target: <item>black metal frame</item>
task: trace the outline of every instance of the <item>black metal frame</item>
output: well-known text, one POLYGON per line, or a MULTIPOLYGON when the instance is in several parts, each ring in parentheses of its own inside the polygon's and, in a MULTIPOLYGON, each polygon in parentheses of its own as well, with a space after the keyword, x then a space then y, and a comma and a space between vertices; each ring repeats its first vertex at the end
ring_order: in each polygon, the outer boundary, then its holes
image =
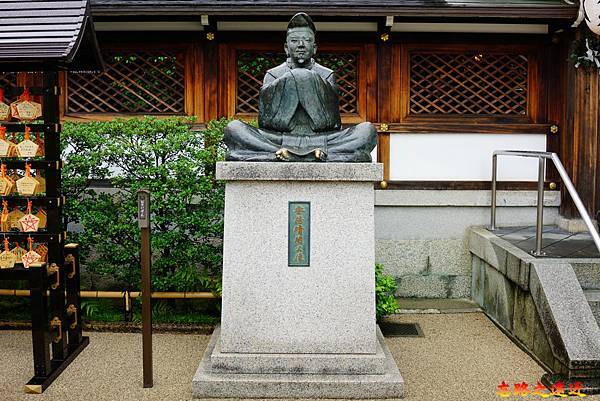
MULTIPOLYGON (((44 70, 43 75, 43 88, 30 88, 31 93, 43 95, 43 112, 44 124, 28 125, 34 132, 39 131, 44 132, 45 159, 28 162, 35 168, 45 170, 46 188, 45 196, 30 197, 34 204, 46 206, 47 228, 45 232, 32 233, 0 232, 4 236, 23 242, 28 236, 47 243, 48 251, 48 262, 35 264, 27 269, 21 266, 0 270, 0 280, 27 280, 30 289, 34 375, 25 386, 25 392, 42 393, 54 380, 89 343, 89 339, 82 336, 80 298, 79 247, 75 244, 65 244, 66 235, 64 231, 62 216, 62 207, 64 200, 61 194, 61 174, 62 162, 60 158, 59 82, 57 70, 44 70)), ((7 201, 11 206, 24 204, 28 198, 16 196, 8 196, 0 198, 7 201)), ((25 160, 6 159, 0 161, 10 168, 24 168, 25 160)), ((22 132, 25 126, 20 123, 3 123, 8 132, 22 132)), ((13 88, 13 91, 21 92, 24 88, 13 88)))

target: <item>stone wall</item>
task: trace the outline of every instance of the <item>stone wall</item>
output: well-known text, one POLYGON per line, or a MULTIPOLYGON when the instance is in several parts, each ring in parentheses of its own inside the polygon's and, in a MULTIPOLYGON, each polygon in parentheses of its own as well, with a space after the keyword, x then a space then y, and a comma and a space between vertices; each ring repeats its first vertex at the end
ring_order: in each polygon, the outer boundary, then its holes
MULTIPOLYGON (((384 264, 386 272, 396 278, 399 286, 397 295, 405 297, 434 298, 470 298, 472 263, 466 240, 468 227, 489 225, 491 199, 489 190, 376 190, 375 202, 376 260, 384 264)), ((499 191, 497 198, 497 222, 501 226, 534 225, 536 218, 537 191, 499 191)), ((552 225, 557 220, 560 196, 558 191, 547 191, 545 195, 545 205, 544 222, 552 225)))
POLYGON ((469 251, 473 254, 472 298, 501 329, 553 374, 558 375, 566 381, 581 381, 589 392, 600 392, 600 328, 594 317, 572 264, 578 263, 575 259, 536 258, 483 228, 473 228, 469 230, 468 241, 469 251))

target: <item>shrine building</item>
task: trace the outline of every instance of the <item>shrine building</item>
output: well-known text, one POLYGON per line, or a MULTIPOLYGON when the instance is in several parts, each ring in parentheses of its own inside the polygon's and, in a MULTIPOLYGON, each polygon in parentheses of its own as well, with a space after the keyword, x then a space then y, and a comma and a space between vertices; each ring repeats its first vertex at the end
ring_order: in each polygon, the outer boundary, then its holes
MULTIPOLYGON (((195 116, 198 125, 219 117, 252 119, 257 117, 259 91, 265 71, 286 59, 283 49, 286 23, 295 12, 304 11, 314 19, 317 29, 317 61, 336 71, 343 125, 369 121, 378 128, 378 145, 373 155, 376 161, 384 164, 384 181, 376 185, 376 257, 400 281, 399 295, 412 297, 471 298, 472 263, 468 245, 468 227, 489 225, 492 154, 495 150, 556 152, 593 220, 600 209, 599 105, 600 83, 597 71, 587 71, 569 62, 573 41, 590 35, 584 23, 573 29, 579 6, 562 0, 366 0, 362 1, 288 0, 185 0, 175 1, 91 0, 91 11, 96 35, 106 68, 102 71, 61 72, 61 116, 64 121, 91 121, 143 115, 169 116, 178 115, 195 116)), ((498 167, 498 226, 535 226, 538 167, 536 158, 500 157, 498 167)), ((549 162, 544 176, 545 195, 544 224, 573 229, 580 217, 555 168, 549 162)), ((36 77, 8 73, 0 76, 0 87, 27 81, 36 77)), ((48 14, 48 23, 61 24, 48 14)))

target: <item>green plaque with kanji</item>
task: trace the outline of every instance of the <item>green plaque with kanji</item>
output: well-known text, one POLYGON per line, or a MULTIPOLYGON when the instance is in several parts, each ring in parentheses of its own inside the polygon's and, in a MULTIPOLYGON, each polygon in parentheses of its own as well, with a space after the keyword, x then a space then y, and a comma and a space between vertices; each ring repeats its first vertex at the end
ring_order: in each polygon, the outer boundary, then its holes
POLYGON ((288 225, 288 266, 310 266, 310 202, 289 202, 288 225))

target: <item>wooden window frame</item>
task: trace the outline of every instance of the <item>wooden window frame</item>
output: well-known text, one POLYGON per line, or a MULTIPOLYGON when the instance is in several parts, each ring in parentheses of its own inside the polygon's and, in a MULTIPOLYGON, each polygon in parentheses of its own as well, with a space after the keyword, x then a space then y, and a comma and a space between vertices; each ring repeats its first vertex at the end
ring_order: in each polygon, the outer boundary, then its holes
POLYGON ((547 127, 537 126, 546 122, 545 86, 542 81, 543 66, 540 55, 540 46, 533 44, 502 45, 485 43, 453 44, 436 44, 407 43, 395 45, 392 51, 392 71, 399 71, 400 76, 392 80, 391 97, 391 116, 393 121, 405 126, 400 131, 411 132, 426 132, 430 126, 432 132, 439 132, 444 130, 443 125, 449 125, 452 130, 459 131, 463 129, 468 131, 471 124, 481 124, 485 127, 485 131, 492 131, 495 124, 504 132, 543 132, 547 127), (464 53, 468 52, 525 54, 528 58, 528 78, 527 111, 526 116, 480 115, 410 115, 410 53, 415 50, 436 51, 443 53, 464 53))
MULTIPOLYGON (((375 60, 377 52, 376 45, 370 44, 323 43, 318 45, 317 52, 358 52, 357 87, 357 101, 358 113, 345 113, 341 114, 343 124, 355 124, 366 121, 376 114, 375 100, 376 96, 376 64, 367 60, 375 60), (368 98, 373 100, 368 102, 368 98)), ((236 113, 237 91, 237 51, 282 51, 282 45, 278 43, 251 43, 236 42, 223 44, 227 64, 225 68, 226 84, 226 116, 244 119, 253 119, 257 117, 257 113, 236 113)))
MULTIPOLYGON (((552 78, 549 72, 549 62, 545 56, 548 49, 547 45, 538 41, 525 44, 492 44, 473 41, 468 43, 455 44, 437 43, 421 43, 412 41, 403 43, 393 43, 383 49, 383 57, 379 62, 388 62, 390 66, 389 72, 380 77, 379 88, 381 108, 377 121, 378 137, 378 160, 384 164, 384 180, 389 189, 484 189, 488 183, 476 181, 472 182, 461 182, 458 186, 455 181, 434 182, 390 181, 390 135, 408 133, 426 135, 432 133, 513 134, 547 134, 547 149, 553 149, 558 135, 551 131, 552 123, 556 123, 556 119, 549 119, 549 104, 548 95, 555 89, 548 86, 546 81, 552 78), (419 49, 433 51, 483 51, 527 54, 528 60, 528 106, 526 118, 507 118, 503 116, 446 116, 442 115, 422 116, 409 115, 410 97, 409 56, 412 49, 419 49), (381 129, 384 122, 386 129, 381 129)), ((528 182, 521 183, 506 183, 507 189, 529 189, 532 184, 528 182)), ((554 78, 560 78, 557 73, 554 78)))
POLYGON ((203 86, 203 55, 201 44, 168 42, 151 44, 142 42, 112 43, 102 45, 102 51, 163 51, 176 52, 183 55, 183 82, 184 90, 183 97, 184 111, 180 113, 144 112, 68 112, 68 99, 69 89, 67 72, 60 73, 60 84, 63 90, 60 97, 61 117, 68 121, 104 121, 116 118, 131 118, 146 115, 166 118, 176 116, 197 116, 200 120, 204 118, 202 92, 194 89, 203 86))

